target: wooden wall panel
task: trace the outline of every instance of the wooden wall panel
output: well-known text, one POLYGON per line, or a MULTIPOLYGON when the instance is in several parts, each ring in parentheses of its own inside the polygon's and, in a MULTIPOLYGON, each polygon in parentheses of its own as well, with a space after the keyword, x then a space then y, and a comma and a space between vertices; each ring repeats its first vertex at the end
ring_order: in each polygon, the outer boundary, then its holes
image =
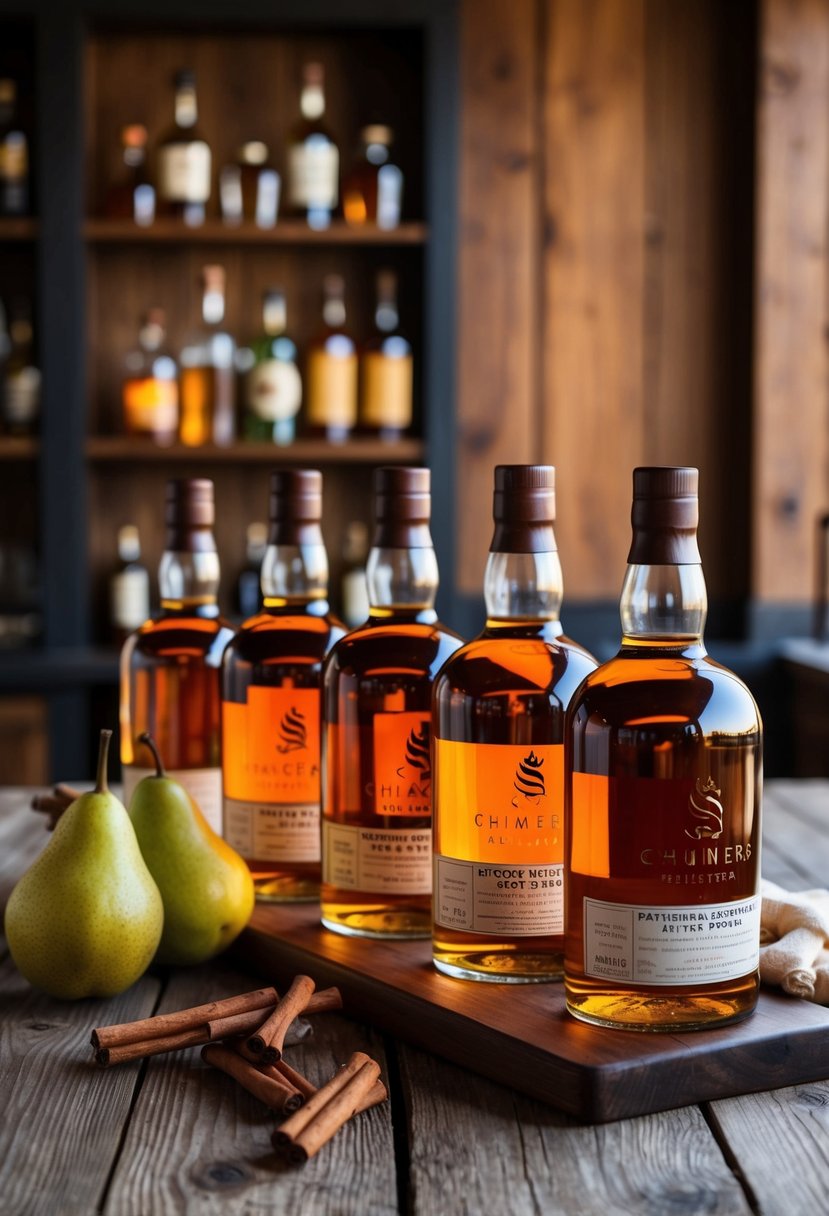
POLYGON ((537 154, 537 61, 540 11, 535 0, 465 0, 462 11, 461 75, 462 100, 459 187, 459 306, 457 486, 458 551, 457 588, 464 593, 479 594, 491 530, 492 467, 497 463, 539 460, 537 391, 539 182, 537 154))
POLYGON ((761 11, 761 55, 758 118, 758 208, 755 354, 754 596, 762 600, 783 602, 807 599, 811 593, 816 515, 829 508, 829 441, 827 319, 827 219, 829 200, 829 6, 825 0, 764 0, 761 11))

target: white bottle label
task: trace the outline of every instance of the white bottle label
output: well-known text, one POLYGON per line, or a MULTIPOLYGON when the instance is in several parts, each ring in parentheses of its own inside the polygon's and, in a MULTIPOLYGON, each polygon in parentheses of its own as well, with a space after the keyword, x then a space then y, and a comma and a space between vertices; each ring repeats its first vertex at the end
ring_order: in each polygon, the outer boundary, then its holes
POLYGON ((209 146, 203 141, 170 144, 159 150, 159 176, 158 187, 160 197, 168 201, 196 203, 206 203, 210 196, 211 178, 211 155, 209 146))
POLYGON ((271 359, 257 364, 248 372, 245 383, 246 403, 251 413, 268 422, 288 420, 296 416, 301 406, 302 396, 302 383, 299 371, 294 363, 271 359))
POLYGON ((435 922, 449 929, 485 934, 519 936, 557 935, 563 933, 563 868, 561 864, 540 865, 500 862, 496 865, 465 861, 437 855, 434 860, 435 922))
POLYGON ((431 893, 431 828, 409 829, 377 829, 356 827, 323 821, 323 881, 339 888, 381 895, 427 895, 431 893))
POLYGON ((318 863, 320 859, 320 814, 318 806, 251 803, 225 798, 224 803, 224 839, 245 858, 286 863, 318 863))
MULTIPOLYGON (((222 835, 222 775, 220 767, 187 769, 166 770, 166 775, 182 785, 196 803, 210 826, 218 835, 222 835)), ((123 793, 124 804, 128 808, 135 788, 144 777, 155 775, 156 769, 124 765, 122 769, 123 793)))
POLYGON ((759 966, 760 895, 723 904, 675 906, 635 906, 605 902, 589 898, 584 898, 584 974, 597 978, 640 984, 672 986, 729 981, 749 974, 759 966))
POLYGON ((290 204, 297 208, 332 210, 336 207, 338 196, 338 179, 339 161, 337 147, 324 136, 311 136, 305 141, 292 147, 289 153, 290 204))

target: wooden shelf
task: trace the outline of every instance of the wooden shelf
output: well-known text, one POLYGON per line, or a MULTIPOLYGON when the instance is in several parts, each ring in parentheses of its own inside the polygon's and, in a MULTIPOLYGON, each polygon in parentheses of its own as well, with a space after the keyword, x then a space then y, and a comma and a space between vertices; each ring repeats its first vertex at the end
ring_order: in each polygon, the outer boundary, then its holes
POLYGON ((39 441, 33 437, 2 436, 0 440, 0 461, 31 460, 37 458, 39 451, 39 441))
POLYGON ((150 442, 126 436, 94 436, 87 440, 86 449, 87 459, 97 462, 143 463, 258 464, 389 464, 420 463, 425 459, 425 445, 421 439, 410 438, 390 443, 371 438, 358 437, 340 446, 316 439, 301 439, 288 446, 240 441, 225 447, 210 445, 191 447, 180 445, 161 447, 150 442))
POLYGON ((30 217, 0 217, 0 242, 18 242, 31 241, 36 238, 38 230, 37 220, 30 217))
POLYGON ((141 227, 129 220, 90 219, 85 222, 84 233, 87 241, 93 244, 170 244, 330 245, 409 246, 424 245, 428 238, 428 226, 420 222, 407 222, 394 229, 386 230, 371 226, 353 227, 340 220, 335 220, 327 230, 313 230, 300 220, 280 220, 273 229, 262 229, 250 224, 231 227, 213 219, 198 227, 191 228, 177 222, 159 221, 148 227, 141 227))

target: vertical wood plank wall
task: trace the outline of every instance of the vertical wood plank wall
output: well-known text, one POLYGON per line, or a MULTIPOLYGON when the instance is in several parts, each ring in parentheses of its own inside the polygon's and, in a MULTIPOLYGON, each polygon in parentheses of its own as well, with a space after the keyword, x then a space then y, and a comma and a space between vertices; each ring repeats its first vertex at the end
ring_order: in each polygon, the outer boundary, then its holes
POLYGON ((753 598, 796 600, 810 596, 814 513, 829 506, 826 400, 826 289, 827 157, 829 153, 829 0, 515 0, 464 0, 460 187, 458 524, 459 584, 463 594, 478 594, 489 534, 491 467, 500 460, 544 459, 558 469, 558 533, 568 599, 612 601, 618 594, 627 551, 631 467, 638 463, 691 463, 701 467, 701 543, 712 600, 741 607, 753 598))

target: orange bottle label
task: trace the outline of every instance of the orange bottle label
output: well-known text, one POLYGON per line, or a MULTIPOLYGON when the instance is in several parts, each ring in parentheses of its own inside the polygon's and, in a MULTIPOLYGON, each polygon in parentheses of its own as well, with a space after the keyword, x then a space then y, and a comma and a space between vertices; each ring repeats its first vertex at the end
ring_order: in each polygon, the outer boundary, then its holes
POLYGON ((320 695, 318 689, 275 688, 252 686, 247 689, 247 703, 224 701, 223 706, 223 775, 225 796, 230 799, 275 804, 320 804, 320 695))
POLYGON ((430 715, 427 711, 393 713, 377 713, 373 720, 374 768, 374 795, 375 813, 383 816, 422 817, 431 815, 430 715))

